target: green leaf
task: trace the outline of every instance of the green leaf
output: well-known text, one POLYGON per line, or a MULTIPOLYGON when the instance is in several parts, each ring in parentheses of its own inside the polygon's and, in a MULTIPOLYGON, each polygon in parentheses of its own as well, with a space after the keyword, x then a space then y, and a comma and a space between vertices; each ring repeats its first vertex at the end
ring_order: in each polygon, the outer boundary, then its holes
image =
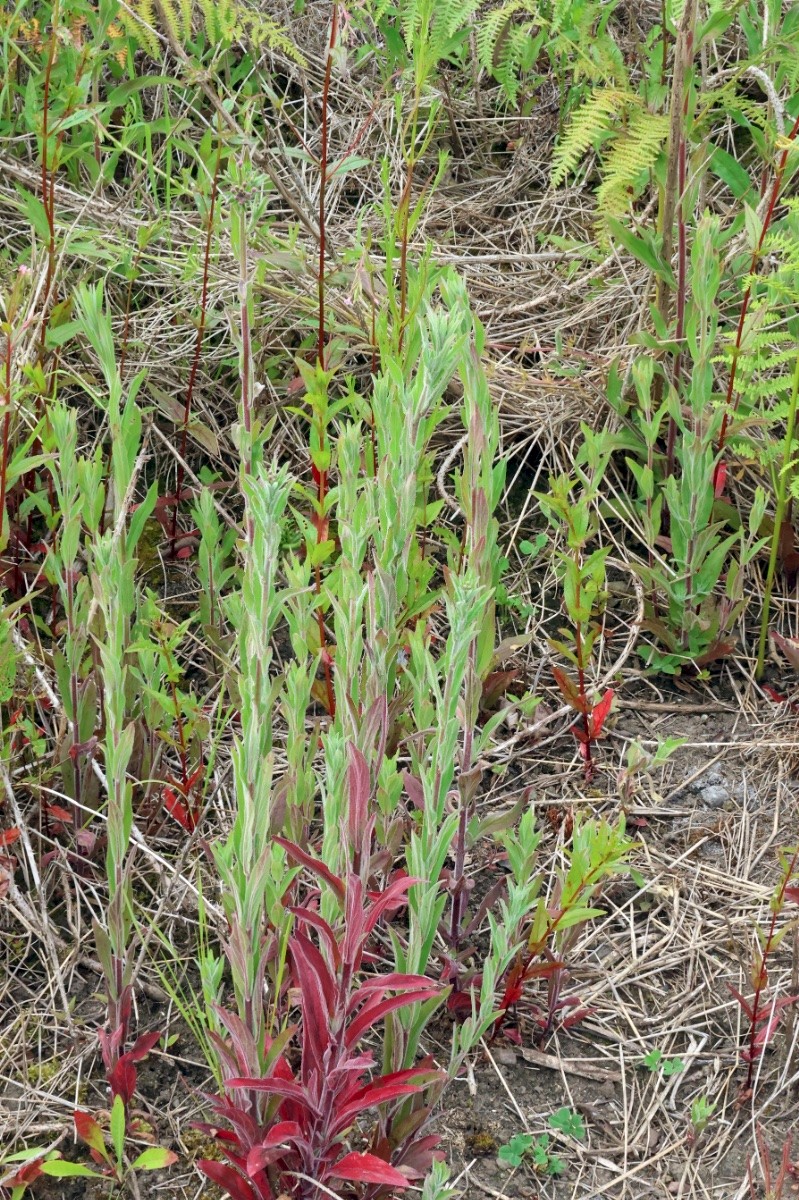
POLYGON ((75 1178, 79 1177, 101 1179, 102 1175, 80 1164, 62 1160, 54 1160, 40 1164, 42 1173, 48 1176, 58 1178, 75 1178))
POLYGON ((118 1093, 114 1099, 111 1111, 110 1130, 118 1166, 121 1168, 124 1160, 124 1151, 126 1118, 124 1101, 118 1093))
POLYGON ((571 1110, 567 1107, 562 1107, 548 1118, 548 1123, 552 1128, 577 1139, 583 1139, 585 1135, 585 1128, 583 1119, 579 1112, 571 1110))
POLYGON ((106 100, 106 106, 113 109, 122 105, 129 96, 148 87, 154 87, 162 84, 171 85, 177 83, 173 77, 163 76, 145 75, 126 81, 112 90, 106 100))
POLYGON ((178 1161, 178 1155, 163 1147, 150 1147, 142 1152, 132 1163, 132 1170, 154 1170, 166 1168, 178 1161))
POLYGON ((45 243, 49 242, 50 234, 49 225, 45 208, 41 201, 34 195, 19 185, 17 185, 17 189, 22 199, 25 212, 38 238, 45 243))
POLYGON ((709 162, 710 169, 729 189, 736 198, 741 200, 748 195, 752 188, 752 183, 749 174, 733 156, 721 147, 716 147, 711 156, 709 162))
POLYGON ((607 221, 608 227, 613 237, 617 241, 640 262, 651 270, 653 274, 674 286, 675 282, 671 268, 660 256, 650 241, 636 235, 616 219, 608 217, 607 221))

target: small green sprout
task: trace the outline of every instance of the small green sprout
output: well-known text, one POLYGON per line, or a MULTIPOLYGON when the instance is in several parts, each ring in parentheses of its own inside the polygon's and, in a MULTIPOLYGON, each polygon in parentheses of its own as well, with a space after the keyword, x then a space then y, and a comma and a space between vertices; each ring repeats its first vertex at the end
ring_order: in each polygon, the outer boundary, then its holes
POLYGON ((662 1051, 655 1047, 643 1057, 642 1064, 654 1073, 661 1069, 664 1077, 668 1078, 681 1072, 686 1065, 680 1057, 670 1058, 665 1058, 662 1051))

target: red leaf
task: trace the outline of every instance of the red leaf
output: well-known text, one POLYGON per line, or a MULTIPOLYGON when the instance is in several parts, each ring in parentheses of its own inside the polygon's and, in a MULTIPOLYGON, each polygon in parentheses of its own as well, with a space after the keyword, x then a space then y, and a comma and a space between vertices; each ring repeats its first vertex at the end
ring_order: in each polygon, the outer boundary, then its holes
POLYGON ((608 689, 605 693, 600 702, 593 708, 589 721, 589 725, 592 739, 597 739, 601 737, 603 725, 611 710, 614 697, 614 693, 612 689, 608 689))
POLYGON ((423 1075, 441 1077, 439 1072, 424 1072, 415 1067, 377 1078, 354 1093, 347 1103, 341 1106, 336 1114, 334 1125, 335 1132, 339 1132, 347 1128, 358 1114, 370 1108, 404 1096, 417 1094, 423 1089, 421 1084, 408 1082, 412 1079, 418 1079, 423 1075))
POLYGON ((351 743, 348 743, 348 834, 352 851, 360 851, 367 822, 369 797, 371 793, 371 782, 369 768, 364 755, 351 743))
POLYGON ((571 708, 580 713, 585 713, 589 707, 587 697, 581 696, 573 680, 560 667, 554 667, 552 673, 556 684, 566 702, 571 708))
POLYGON ((59 821, 67 823, 71 823, 73 818, 71 813, 61 806, 54 804, 47 804, 47 811, 48 815, 59 821))
POLYGON ((291 859, 301 866, 305 867, 313 873, 325 880, 334 891, 340 900, 344 901, 345 889, 343 881, 329 870, 325 864, 303 850, 295 843, 277 835, 273 840, 284 848, 291 859))
POLYGON ((164 787, 164 806, 169 814, 188 832, 192 833, 196 829, 197 823, 196 815, 182 802, 171 788, 164 787))
POLYGON ((721 460, 716 466, 713 475, 714 495, 716 499, 720 498, 723 493, 726 482, 727 472, 727 463, 721 460))
POLYGON ((367 1153, 349 1152, 329 1172, 330 1177, 358 1183, 372 1183, 392 1187, 406 1188, 410 1186, 409 1180, 389 1163, 373 1154, 367 1153))
POLYGON ((232 1200, 258 1200, 257 1195, 251 1184, 243 1179, 231 1166, 212 1160, 198 1160, 197 1165, 200 1171, 213 1182, 223 1189, 232 1200))
POLYGON ((97 1121, 88 1113, 81 1110, 75 1110, 73 1114, 75 1129, 78 1137, 88 1146, 99 1153, 102 1157, 106 1158, 105 1142, 102 1130, 97 1121))
POLYGON ((430 999, 430 990, 426 989, 422 991, 406 992, 381 1000, 374 1000, 366 1004, 358 1015, 347 1028, 346 1035, 346 1044, 348 1048, 353 1048, 369 1029, 391 1012, 402 1007, 430 999))
POLYGON ((137 1072, 133 1062, 126 1056, 122 1056, 108 1074, 108 1081, 113 1097, 120 1095, 126 1106, 130 1101, 136 1088, 137 1072))
POLYGON ((341 956, 338 944, 332 929, 328 923, 316 912, 310 909, 297 906, 290 906, 289 910, 300 920, 314 927, 324 939, 330 952, 332 960, 337 969, 341 964, 341 956))
POLYGON ((133 1062, 135 1062, 143 1060, 157 1044, 161 1037, 161 1031, 152 1031, 152 1032, 141 1035, 136 1041, 130 1051, 123 1056, 133 1062))
POLYGON ((9 846, 18 840, 20 836, 20 830, 16 827, 12 827, 8 829, 0 832, 0 846, 6 847, 9 846))
POLYGON ((799 886, 790 885, 785 887, 784 892, 785 898, 795 903, 799 903, 799 886))
POLYGON ((728 984, 728 989, 739 1004, 746 1017, 751 1021, 753 1017, 753 1010, 751 1005, 739 991, 730 984, 728 984))

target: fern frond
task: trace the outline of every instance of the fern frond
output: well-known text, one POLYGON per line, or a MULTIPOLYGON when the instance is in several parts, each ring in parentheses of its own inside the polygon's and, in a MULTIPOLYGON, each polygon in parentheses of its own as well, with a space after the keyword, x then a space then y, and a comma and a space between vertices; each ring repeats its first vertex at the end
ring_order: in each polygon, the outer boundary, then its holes
POLYGON ((602 182, 597 191, 597 206, 601 217, 618 217, 626 212, 640 182, 641 176, 652 168, 668 135, 669 119, 664 115, 654 114, 642 108, 631 110, 626 132, 614 141, 606 160, 602 182))
POLYGON ((120 8, 118 15, 127 35, 154 59, 159 59, 161 54, 160 44, 155 31, 159 26, 154 7, 153 0, 131 0, 126 8, 120 8))
POLYGON ((559 186, 567 176, 574 171, 590 147, 594 145, 612 128, 614 120, 635 105, 641 104, 639 98, 632 92, 611 88, 597 88, 580 108, 572 113, 568 127, 556 146, 553 156, 550 183, 553 188, 559 186))

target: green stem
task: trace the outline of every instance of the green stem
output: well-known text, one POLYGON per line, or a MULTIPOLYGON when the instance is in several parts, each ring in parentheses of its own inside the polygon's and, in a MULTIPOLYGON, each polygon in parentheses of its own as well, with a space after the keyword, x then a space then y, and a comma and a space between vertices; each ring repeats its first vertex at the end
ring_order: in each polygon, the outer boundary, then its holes
POLYGON ((795 363, 781 470, 779 476, 776 507, 770 554, 765 587, 756 670, 756 678, 761 679, 764 669, 771 599, 779 549, 780 535, 787 503, 788 481, 796 421, 797 403, 799 396, 799 351, 795 363))

